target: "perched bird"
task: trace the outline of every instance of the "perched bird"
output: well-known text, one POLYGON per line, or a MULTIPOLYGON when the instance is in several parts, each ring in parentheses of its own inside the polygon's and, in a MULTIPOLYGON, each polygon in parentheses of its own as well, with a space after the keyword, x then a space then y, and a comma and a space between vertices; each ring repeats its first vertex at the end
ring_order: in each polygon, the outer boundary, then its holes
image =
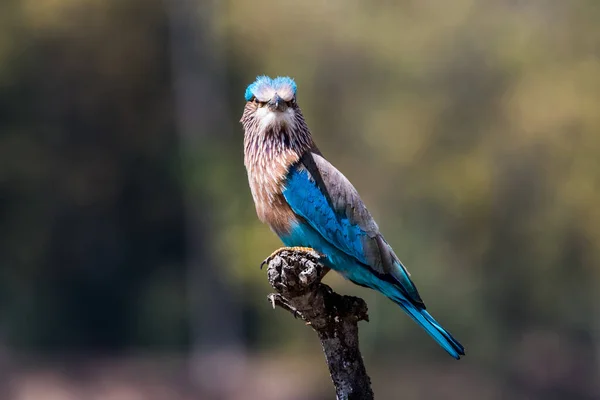
POLYGON ((324 158, 315 143, 296 100, 297 87, 293 79, 286 77, 271 78, 260 75, 245 91, 246 103, 241 121, 244 129, 244 161, 257 214, 260 220, 269 225, 286 246, 311 248, 325 256, 324 264, 356 284, 379 291, 397 304, 456 360, 465 354, 464 347, 429 314, 408 272, 384 238, 356 190, 346 177, 324 158))

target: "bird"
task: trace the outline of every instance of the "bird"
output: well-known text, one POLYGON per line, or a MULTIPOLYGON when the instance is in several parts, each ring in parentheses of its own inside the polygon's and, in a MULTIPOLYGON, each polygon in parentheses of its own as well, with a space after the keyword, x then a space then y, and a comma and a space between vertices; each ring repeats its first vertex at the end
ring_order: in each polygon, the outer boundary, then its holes
POLYGON ((286 247, 313 249, 324 257, 324 264, 355 284, 378 291, 398 305, 448 353, 457 360, 466 353, 464 347, 430 315, 408 271, 380 232, 378 226, 350 181, 326 159, 316 145, 297 101, 297 85, 291 77, 277 77, 259 76, 246 89, 244 110, 240 121, 244 130, 244 163, 258 218, 275 232, 286 247))

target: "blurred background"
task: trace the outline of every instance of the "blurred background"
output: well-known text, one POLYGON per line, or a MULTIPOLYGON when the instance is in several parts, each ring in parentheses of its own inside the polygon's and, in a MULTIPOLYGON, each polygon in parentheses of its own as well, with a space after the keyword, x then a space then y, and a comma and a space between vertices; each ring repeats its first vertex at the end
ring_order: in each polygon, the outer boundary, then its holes
POLYGON ((377 399, 600 399, 600 4, 596 1, 394 0, 265 1, 123 0, 2 0, 0 7, 0 400, 330 399, 335 396, 317 338, 311 329, 265 301, 270 288, 258 264, 281 243, 256 217, 243 165, 241 116, 246 86, 259 74, 290 75, 298 81, 298 100, 322 152, 354 183, 391 244, 411 272, 429 309, 467 348, 467 357, 456 363, 394 305, 379 294, 352 285, 330 273, 325 281, 338 292, 362 296, 369 304, 371 323, 360 323, 361 347, 377 399))

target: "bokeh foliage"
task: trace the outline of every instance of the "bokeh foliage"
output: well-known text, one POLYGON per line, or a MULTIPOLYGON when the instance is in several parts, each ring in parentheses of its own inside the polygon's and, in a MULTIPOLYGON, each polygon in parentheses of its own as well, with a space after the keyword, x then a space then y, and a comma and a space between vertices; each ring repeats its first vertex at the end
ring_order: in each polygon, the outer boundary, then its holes
MULTIPOLYGON (((213 48, 226 81, 218 89, 222 105, 204 101, 199 106, 220 108, 223 120, 205 124, 198 147, 183 149, 177 131, 167 10, 162 0, 3 1, 0 8, 0 336, 10 345, 29 350, 97 349, 117 350, 139 346, 179 349, 190 346, 186 300, 186 190, 201 194, 209 223, 202 227, 223 278, 235 288, 243 316, 243 336, 250 349, 314 348, 312 334, 265 305, 266 278, 256 267, 280 243, 256 220, 242 163, 242 132, 239 124, 245 87, 257 74, 290 75, 297 79, 299 103, 324 154, 355 184, 389 241, 411 271, 432 313, 466 344, 469 364, 497 377, 498 385, 533 391, 528 383, 541 369, 551 377, 538 386, 572 398, 590 396, 597 389, 600 300, 600 58, 600 8, 595 1, 327 1, 223 1, 210 8, 198 2, 198 23, 209 21, 213 48), (562 364, 558 372, 547 365, 562 364)), ((337 289, 367 298, 372 322, 361 327, 363 346, 372 362, 393 362, 399 355, 407 365, 423 358, 446 364, 444 354, 387 300, 332 276, 327 279, 337 289)))

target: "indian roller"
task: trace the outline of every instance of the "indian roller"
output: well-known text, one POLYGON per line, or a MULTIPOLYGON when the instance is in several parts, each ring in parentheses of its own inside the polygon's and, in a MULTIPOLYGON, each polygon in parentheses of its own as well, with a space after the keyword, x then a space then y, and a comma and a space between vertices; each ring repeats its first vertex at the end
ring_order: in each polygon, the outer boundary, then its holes
POLYGON ((297 86, 292 78, 260 76, 246 88, 245 97, 246 103, 241 120, 244 130, 244 161, 257 214, 260 220, 270 226, 286 246, 311 248, 324 256, 324 264, 354 283, 380 292, 398 305, 445 350, 456 359, 465 354, 463 346, 429 314, 409 273, 380 232, 377 225, 350 181, 325 158, 316 146, 296 99, 297 86))

